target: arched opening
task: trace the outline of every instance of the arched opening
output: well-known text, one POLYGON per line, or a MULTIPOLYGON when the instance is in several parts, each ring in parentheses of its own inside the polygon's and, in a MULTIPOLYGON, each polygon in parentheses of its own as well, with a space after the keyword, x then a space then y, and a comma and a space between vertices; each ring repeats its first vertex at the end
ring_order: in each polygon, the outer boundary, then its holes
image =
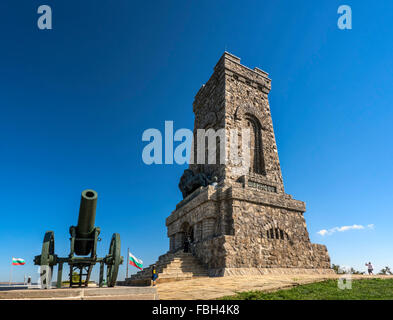
POLYGON ((251 172, 263 175, 265 174, 265 166, 263 153, 262 136, 262 129, 261 125, 259 121, 254 115, 246 114, 246 125, 250 130, 250 141, 249 145, 250 151, 250 172, 251 172))
POLYGON ((184 251, 185 252, 191 252, 191 245, 194 241, 194 228, 188 222, 184 222, 181 227, 181 231, 183 235, 182 244, 182 248, 184 251))
POLYGON ((191 226, 190 225, 189 229, 188 229, 186 234, 189 238, 191 243, 195 242, 194 241, 194 230, 192 229, 195 229, 191 226))

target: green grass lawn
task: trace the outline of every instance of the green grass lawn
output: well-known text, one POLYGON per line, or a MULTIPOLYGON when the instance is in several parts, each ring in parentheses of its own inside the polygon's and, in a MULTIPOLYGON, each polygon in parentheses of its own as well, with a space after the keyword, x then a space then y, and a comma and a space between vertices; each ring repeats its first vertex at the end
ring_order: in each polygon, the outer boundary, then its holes
POLYGON ((265 293, 261 291, 254 291, 239 293, 234 296, 229 296, 221 298, 220 300, 393 300, 393 279, 365 279, 361 280, 352 280, 352 289, 348 289, 342 290, 338 288, 337 280, 330 280, 322 282, 303 285, 298 286, 293 288, 269 293, 265 293))

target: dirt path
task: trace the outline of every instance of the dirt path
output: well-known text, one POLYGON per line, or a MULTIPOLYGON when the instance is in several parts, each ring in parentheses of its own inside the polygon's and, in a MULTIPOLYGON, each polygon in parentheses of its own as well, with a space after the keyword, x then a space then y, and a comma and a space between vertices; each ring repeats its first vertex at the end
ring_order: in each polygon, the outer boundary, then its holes
MULTIPOLYGON (((203 277, 190 280, 163 283, 157 285, 157 290, 159 295, 159 299, 166 300, 204 300, 215 299, 229 295, 233 295, 239 292, 256 290, 269 291, 274 291, 279 289, 288 288, 298 285, 327 280, 328 279, 338 279, 340 275, 265 275, 256 277, 242 276, 237 276, 213 278, 209 278, 203 277)), ((382 279, 393 278, 393 276, 378 276, 352 275, 352 279, 384 278, 382 279)))

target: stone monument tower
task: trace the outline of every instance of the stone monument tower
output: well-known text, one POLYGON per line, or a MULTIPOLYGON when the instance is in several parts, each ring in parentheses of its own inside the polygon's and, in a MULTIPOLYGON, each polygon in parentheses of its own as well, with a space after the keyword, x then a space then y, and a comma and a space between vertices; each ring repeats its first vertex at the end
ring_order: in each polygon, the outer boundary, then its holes
MULTIPOLYGON (((332 273, 329 255, 325 246, 311 243, 303 214, 306 210, 304 202, 294 199, 285 192, 273 127, 268 97, 271 87, 271 82, 267 73, 258 68, 251 69, 241 64, 239 58, 225 51, 218 62, 210 79, 201 87, 194 100, 193 109, 195 116, 193 162, 185 172, 179 185, 183 193, 184 198, 166 220, 167 232, 169 239, 169 252, 158 261, 168 261, 178 253, 188 251, 199 264, 203 266, 210 276, 216 276, 276 273, 332 273), (224 134, 216 137, 218 145, 214 150, 216 161, 207 162, 208 154, 207 146, 205 162, 197 161, 200 146, 196 148, 196 144, 202 141, 197 135, 198 129, 220 131, 224 134), (249 148, 248 163, 247 167, 230 161, 220 161, 223 152, 226 159, 230 158, 231 131, 240 137, 243 129, 248 129, 248 140, 241 140, 238 147, 247 144, 249 148)), ((202 154, 206 151, 202 147, 202 154)))
MULTIPOLYGON (((190 238, 194 255, 208 268, 210 275, 250 274, 267 272, 274 268, 279 268, 281 272, 303 272, 307 269, 312 272, 330 272, 330 259, 325 245, 311 244, 303 215, 306 210, 304 202, 296 200, 285 193, 268 98, 272 83, 267 73, 258 68, 251 69, 241 64, 239 58, 229 53, 225 52, 214 68, 214 72, 206 84, 201 87, 194 100, 193 109, 195 115, 194 134, 194 141, 198 140, 196 136, 197 129, 213 130, 225 129, 224 137, 228 146, 230 142, 230 130, 237 129, 240 134, 244 128, 249 128, 249 165, 246 170, 234 170, 236 166, 230 163, 220 163, 218 157, 216 163, 197 164, 196 157, 190 167, 194 174, 203 174, 210 177, 217 176, 217 184, 198 188, 181 201, 166 221, 170 243, 170 253, 183 249, 185 238, 190 238)), ((230 149, 217 146, 217 153, 224 151, 229 159, 230 149)))

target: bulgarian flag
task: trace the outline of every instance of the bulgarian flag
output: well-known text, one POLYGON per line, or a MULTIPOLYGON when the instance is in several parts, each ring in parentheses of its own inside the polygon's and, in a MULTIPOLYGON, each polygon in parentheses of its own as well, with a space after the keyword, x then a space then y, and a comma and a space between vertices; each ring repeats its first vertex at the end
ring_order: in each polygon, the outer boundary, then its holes
POLYGON ((134 256, 129 252, 129 264, 136 267, 137 268, 141 270, 143 269, 143 261, 139 259, 134 256))
POLYGON ((20 258, 12 258, 12 265, 25 265, 25 260, 20 258))

